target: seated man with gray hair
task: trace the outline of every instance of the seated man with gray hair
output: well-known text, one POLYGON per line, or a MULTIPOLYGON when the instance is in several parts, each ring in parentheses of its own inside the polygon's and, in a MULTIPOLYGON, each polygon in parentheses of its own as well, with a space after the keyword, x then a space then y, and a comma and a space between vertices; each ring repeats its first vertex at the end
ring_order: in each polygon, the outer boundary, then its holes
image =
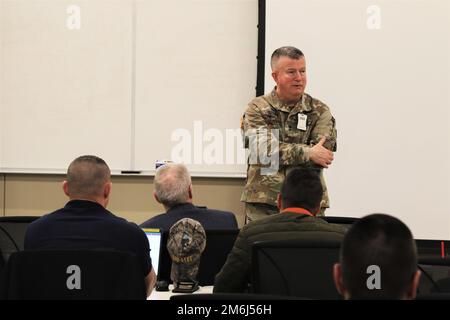
POLYGON ((157 169, 154 180, 154 196, 157 202, 161 203, 167 212, 153 217, 141 224, 141 228, 159 228, 164 230, 168 230, 178 221, 184 218, 188 218, 196 220, 200 222, 204 229, 209 230, 216 229, 237 229, 238 227, 235 215, 230 212, 208 209, 205 207, 198 207, 193 204, 193 192, 191 178, 185 165, 181 164, 167 163, 157 169))

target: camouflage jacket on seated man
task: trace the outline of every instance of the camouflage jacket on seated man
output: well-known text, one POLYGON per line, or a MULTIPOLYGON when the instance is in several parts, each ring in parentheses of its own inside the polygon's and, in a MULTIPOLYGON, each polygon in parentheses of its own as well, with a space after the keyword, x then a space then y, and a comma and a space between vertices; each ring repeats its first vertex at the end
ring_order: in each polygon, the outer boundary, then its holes
POLYGON ((244 146, 249 149, 249 164, 247 172, 247 181, 240 201, 252 203, 263 203, 276 206, 276 199, 284 179, 290 169, 299 166, 308 166, 315 167, 319 170, 324 192, 321 208, 329 207, 328 195, 321 167, 309 160, 309 149, 320 141, 322 135, 327 137, 324 147, 332 151, 336 151, 336 142, 337 134, 335 126, 335 120, 331 114, 329 108, 322 102, 304 93, 295 106, 284 105, 278 98, 274 90, 269 94, 258 97, 250 102, 244 115, 241 127, 244 132, 244 146))

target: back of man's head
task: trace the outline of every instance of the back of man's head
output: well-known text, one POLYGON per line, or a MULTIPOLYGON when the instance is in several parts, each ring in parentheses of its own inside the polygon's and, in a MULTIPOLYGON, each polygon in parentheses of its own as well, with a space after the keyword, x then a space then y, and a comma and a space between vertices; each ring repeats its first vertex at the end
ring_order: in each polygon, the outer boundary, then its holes
POLYGON ((185 165, 172 163, 167 163, 157 169, 154 180, 154 184, 155 194, 159 202, 160 202, 165 206, 170 208, 178 204, 182 204, 188 202, 190 198, 189 192, 191 184, 191 178, 185 165))
POLYGON ((323 190, 318 171, 314 169, 304 168, 295 168, 289 172, 282 185, 280 194, 281 200, 281 209, 292 207, 298 207, 306 209, 312 213, 316 213, 320 207, 323 194, 323 190))
POLYGON ((302 51, 295 47, 289 46, 284 46, 277 49, 272 53, 271 58, 271 68, 273 72, 276 68, 276 65, 280 57, 288 57, 288 58, 297 60, 303 57, 304 57, 304 55, 302 51))
POLYGON ((110 169, 104 160, 98 157, 91 155, 84 155, 86 156, 81 156, 75 159, 70 165, 67 172, 67 181, 68 193, 71 198, 86 198, 84 199, 99 197, 103 196, 105 183, 110 182, 110 169))
POLYGON ((341 268, 343 285, 348 293, 348 298, 355 299, 402 299, 415 297, 415 289, 412 297, 408 295, 416 278, 417 266, 417 249, 411 232, 407 226, 397 218, 383 214, 371 214, 354 223, 344 238, 341 248, 341 268))

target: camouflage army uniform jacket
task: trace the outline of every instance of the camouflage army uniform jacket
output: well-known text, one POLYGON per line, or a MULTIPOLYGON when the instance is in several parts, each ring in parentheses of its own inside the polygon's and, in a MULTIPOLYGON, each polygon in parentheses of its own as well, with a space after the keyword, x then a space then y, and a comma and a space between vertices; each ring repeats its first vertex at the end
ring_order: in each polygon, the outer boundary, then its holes
POLYGON ((266 218, 250 222, 242 228, 226 261, 220 272, 216 275, 214 287, 214 292, 245 292, 251 279, 251 250, 253 243, 260 241, 287 240, 304 239, 310 237, 321 237, 319 238, 342 241, 346 231, 342 226, 335 224, 331 224, 320 218, 310 216, 291 212, 286 212, 269 216, 266 218))
POLYGON ((255 203, 263 203, 276 206, 276 199, 284 179, 289 170, 295 167, 302 166, 316 167, 319 171, 324 191, 321 207, 329 207, 328 195, 321 168, 309 160, 309 149, 320 141, 322 135, 327 137, 324 147, 332 151, 336 151, 336 142, 337 134, 335 126, 335 121, 328 108, 325 104, 305 93, 295 106, 287 106, 278 99, 274 89, 270 94, 258 97, 250 102, 244 115, 241 125, 244 135, 244 146, 249 149, 249 161, 246 184, 240 201, 255 203), (263 149, 267 150, 269 145, 269 156, 277 158, 278 163, 274 170, 266 172, 263 171, 273 165, 267 161, 259 161, 260 157, 255 156, 263 149), (298 129, 299 115, 307 115, 306 123, 304 128, 298 129), (277 135, 270 135, 273 131, 277 135))

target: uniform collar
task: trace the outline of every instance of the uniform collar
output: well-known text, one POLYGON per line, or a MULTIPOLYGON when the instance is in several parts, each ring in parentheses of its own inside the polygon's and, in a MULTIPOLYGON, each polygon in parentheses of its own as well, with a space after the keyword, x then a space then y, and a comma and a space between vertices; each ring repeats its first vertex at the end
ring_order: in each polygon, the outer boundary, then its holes
POLYGON ((308 112, 312 110, 310 103, 310 99, 309 99, 307 94, 305 93, 301 96, 299 100, 294 106, 285 104, 279 100, 279 99, 276 93, 276 86, 275 86, 271 93, 267 95, 267 99, 270 105, 276 109, 285 112, 295 114, 299 113, 308 112))
POLYGON ((294 207, 288 207, 290 208, 286 208, 281 211, 281 213, 290 213, 301 214, 308 215, 313 217, 314 215, 307 210, 302 208, 294 207))

